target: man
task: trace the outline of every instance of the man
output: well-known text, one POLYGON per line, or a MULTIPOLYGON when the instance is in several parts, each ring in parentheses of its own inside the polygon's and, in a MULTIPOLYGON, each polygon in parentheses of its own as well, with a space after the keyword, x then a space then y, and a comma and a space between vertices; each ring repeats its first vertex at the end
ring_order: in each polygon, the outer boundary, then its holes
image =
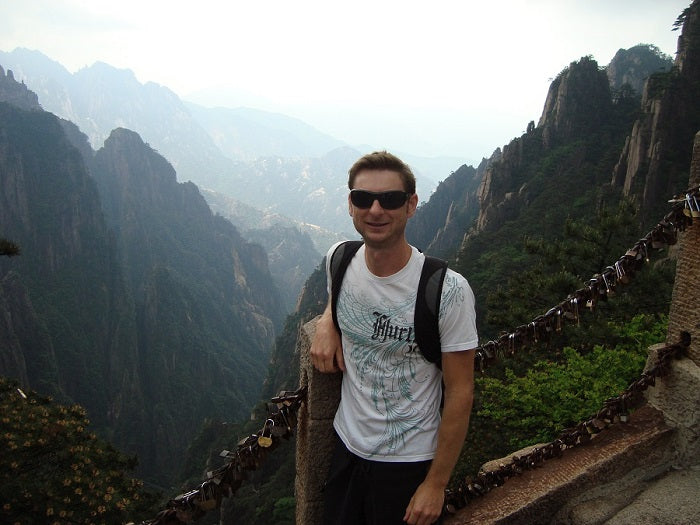
MULTIPOLYGON (((325 490, 326 523, 382 525, 393 524, 429 525, 439 520, 444 502, 444 492, 466 436, 472 403, 474 348, 478 345, 472 290, 462 276, 448 269, 443 286, 439 319, 442 360, 442 370, 424 358, 412 337, 415 301, 424 255, 405 241, 406 221, 415 214, 418 202, 414 177, 409 167, 396 157, 386 152, 375 152, 360 158, 349 170, 349 214, 364 243, 348 266, 338 298, 337 317, 342 334, 335 329, 330 303, 318 323, 310 353, 313 364, 321 372, 343 372, 340 404, 333 424, 340 441, 333 457, 325 490), (444 385, 444 405, 440 416, 442 392, 441 381, 444 385)), ((327 265, 337 244, 328 252, 327 265)))

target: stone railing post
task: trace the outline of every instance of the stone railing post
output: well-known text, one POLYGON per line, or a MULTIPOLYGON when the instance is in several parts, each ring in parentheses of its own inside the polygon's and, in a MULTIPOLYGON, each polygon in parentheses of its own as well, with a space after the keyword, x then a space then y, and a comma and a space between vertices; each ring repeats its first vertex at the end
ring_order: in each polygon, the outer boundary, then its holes
POLYGON ((332 423, 340 398, 341 373, 323 374, 317 371, 311 363, 309 352, 318 317, 301 327, 296 348, 300 358, 300 386, 308 386, 307 399, 300 409, 298 415, 296 451, 296 478, 295 483, 296 505, 296 525, 321 525, 323 515, 323 496, 322 492, 334 443, 332 423))
MULTIPOLYGON (((676 342, 679 338, 681 331, 686 331, 690 333, 692 338, 689 353, 691 359, 700 367, 700 285, 700 241, 700 218, 694 218, 692 226, 679 235, 680 242, 676 273, 670 310, 667 342, 676 342)), ((700 131, 695 136, 690 173, 689 188, 700 186, 700 131)))
MULTIPOLYGON (((681 359, 673 363, 670 373, 657 382, 656 386, 648 391, 647 398, 650 405, 661 411, 667 424, 676 429, 676 436, 673 448, 675 465, 683 467, 697 465, 700 460, 700 397, 697 392, 700 387, 700 285, 700 218, 694 218, 692 225, 679 235, 678 259, 670 309, 667 342, 672 343, 679 341, 681 332, 685 331, 691 333, 691 344, 688 350, 688 359, 681 359)), ((700 183, 700 131, 695 137, 690 173, 689 187, 697 187, 700 183)))

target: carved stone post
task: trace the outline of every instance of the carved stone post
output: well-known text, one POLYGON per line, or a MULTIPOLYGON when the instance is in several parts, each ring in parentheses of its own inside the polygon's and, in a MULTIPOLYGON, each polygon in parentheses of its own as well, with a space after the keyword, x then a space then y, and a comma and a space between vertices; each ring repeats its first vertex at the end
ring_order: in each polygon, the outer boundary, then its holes
MULTIPOLYGON (((680 241, 676 274, 669 317, 669 322, 667 342, 675 342, 679 339, 680 331, 690 332, 692 340, 689 352, 691 359, 700 367, 700 222, 700 218, 694 218, 692 226, 679 235, 680 241)), ((700 131, 695 137, 690 173, 689 187, 696 187, 700 185, 700 131)))
MULTIPOLYGON (((668 375, 658 382, 656 387, 649 390, 647 397, 648 403, 664 413, 665 422, 676 429, 676 436, 674 444, 674 463, 683 466, 696 465, 700 460, 700 397, 698 391, 700 384, 700 218, 693 218, 693 224, 683 233, 679 234, 679 248, 676 273, 669 316, 667 342, 674 343, 678 341, 682 330, 691 333, 691 345, 688 351, 690 359, 682 359, 674 362, 668 375)), ((697 187, 700 183, 700 131, 695 137, 691 167, 689 187, 697 187)))
POLYGON ((296 454, 296 478, 295 483, 296 505, 296 525, 321 525, 323 515, 323 488, 334 444, 332 424, 340 397, 341 374, 322 374, 313 367, 310 359, 309 352, 318 317, 301 327, 297 345, 300 358, 300 386, 308 386, 306 403, 302 405, 298 414, 296 454))

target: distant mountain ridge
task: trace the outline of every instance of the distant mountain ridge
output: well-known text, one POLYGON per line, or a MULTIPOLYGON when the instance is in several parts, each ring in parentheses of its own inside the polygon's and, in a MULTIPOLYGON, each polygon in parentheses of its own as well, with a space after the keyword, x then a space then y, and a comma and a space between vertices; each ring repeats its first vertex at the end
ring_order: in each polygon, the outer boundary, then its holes
MULTIPOLYGON (((184 103, 171 90, 153 83, 140 84, 131 71, 115 68, 99 62, 73 74, 38 51, 19 49, 9 53, 0 52, 0 65, 36 89, 43 107, 61 117, 74 123, 89 136, 93 148, 100 148, 113 129, 118 127, 137 131, 146 143, 160 152, 176 169, 178 180, 196 182, 212 205, 224 201, 228 202, 226 216, 237 223, 246 237, 265 239, 264 245, 276 251, 269 259, 274 277, 284 276, 285 308, 292 309, 306 277, 313 269, 321 254, 337 236, 346 237, 353 235, 347 212, 340 204, 346 199, 346 168, 361 154, 298 120, 282 115, 245 108, 231 109, 210 109, 184 103), (271 242, 280 232, 278 225, 268 233, 261 231, 261 225, 247 226, 240 213, 230 213, 232 202, 261 210, 252 214, 277 215, 276 225, 286 222, 283 244, 271 242), (310 252, 298 250, 306 243, 305 235, 311 236, 313 248, 310 252), (293 255, 304 252, 308 256, 301 259, 293 255), (249 226, 256 230, 249 234, 245 231, 249 226), (279 254, 280 250, 291 250, 286 254, 279 254)), ((428 195, 434 183, 424 177, 419 186, 423 195, 428 195)), ((426 161, 432 170, 436 161, 426 161)))
POLYGON ((321 132, 300 120, 280 114, 245 107, 231 108, 207 108, 187 101, 185 104, 197 122, 201 124, 222 152, 231 159, 249 162, 259 158, 272 156, 293 158, 322 156, 327 152, 345 145, 343 142, 321 132))
MULTIPOLYGON (((38 93, 40 102, 45 109, 77 124, 89 137, 94 148, 99 148, 113 128, 122 127, 136 131, 175 167, 179 180, 191 180, 202 188, 223 193, 228 197, 239 198, 236 188, 231 187, 232 176, 253 192, 260 180, 261 159, 274 158, 283 164, 290 161, 286 170, 294 179, 310 176, 318 191, 327 191, 329 181, 320 174, 298 171, 303 166, 313 165, 315 159, 325 157, 349 146, 301 121, 284 115, 247 108, 208 108, 184 102, 166 87, 152 83, 140 84, 130 70, 117 69, 99 62, 71 74, 64 67, 37 51, 18 49, 11 52, 0 51, 0 64, 38 93), (253 161, 258 165, 251 169, 253 161)), ((419 194, 427 198, 435 186, 435 181, 445 178, 449 172, 445 167, 450 160, 412 158, 411 162, 418 172, 426 173, 419 180, 419 194)), ((310 222, 326 229, 342 231, 344 227, 334 214, 324 215, 330 209, 326 203, 310 222)), ((266 205, 274 208, 285 195, 283 191, 268 194, 266 205)), ((345 177, 349 165, 343 165, 338 175, 345 177)), ((305 220, 293 213, 287 213, 292 219, 305 220)))
MULTIPOLYGON (((176 169, 179 180, 191 180, 209 190, 206 194, 211 195, 212 190, 230 189, 229 197, 239 197, 236 186, 227 183, 235 172, 245 172, 247 164, 234 161, 222 153, 205 130, 193 119, 184 103, 170 90, 152 83, 140 84, 131 71, 117 69, 100 62, 72 74, 62 66, 36 51, 19 49, 9 53, 0 52, 0 64, 10 64, 7 69, 36 86, 43 106, 58 115, 77 124, 89 137, 93 148, 99 148, 115 127, 129 128, 138 132, 143 139, 167 158, 176 169)), ((290 298, 285 302, 286 308, 292 308, 303 283, 303 278, 284 282, 290 298)), ((289 246, 304 242, 303 234, 296 231, 294 222, 290 218, 286 238, 289 246)), ((274 260, 285 260, 285 264, 278 268, 273 261, 274 275, 289 274, 292 257, 274 260)), ((292 274, 307 275, 315 266, 301 260, 292 274)), ((319 228, 308 231, 316 243, 325 243, 325 234, 315 235, 319 228)), ((251 182, 239 179, 237 185, 249 187, 251 182)), ((311 222, 315 224, 323 221, 316 214, 311 222)))
POLYGON ((29 90, 24 83, 17 83, 11 70, 7 72, 0 66, 0 90, 3 94, 3 100, 22 109, 33 110, 40 110, 41 107, 38 101, 38 96, 34 92, 29 90))

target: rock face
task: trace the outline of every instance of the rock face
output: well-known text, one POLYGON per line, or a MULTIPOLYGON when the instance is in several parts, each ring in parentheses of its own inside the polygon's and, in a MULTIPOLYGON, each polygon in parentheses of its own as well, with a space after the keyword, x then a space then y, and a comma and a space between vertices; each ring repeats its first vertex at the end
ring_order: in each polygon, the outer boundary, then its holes
POLYGON ((550 86, 542 114, 538 126, 542 128, 543 146, 549 149, 558 143, 565 143, 576 137, 596 131, 606 119, 612 104, 609 83, 605 72, 600 70, 596 61, 589 57, 583 57, 577 62, 573 63, 559 75, 550 86))
POLYGON ((30 378, 43 378, 48 384, 56 384, 58 380, 57 362, 49 334, 34 310, 28 291, 19 275, 14 272, 7 272, 0 282, 0 348, 0 368, 4 375, 18 379, 22 385, 30 385, 30 378))
MULTIPOLYGON (((515 220, 523 208, 531 204, 534 196, 540 193, 534 176, 538 171, 550 177, 560 178, 563 174, 600 160, 604 154, 605 143, 614 148, 622 129, 626 127, 637 100, 635 92, 642 81, 660 68, 668 68, 668 58, 662 55, 652 46, 637 46, 628 50, 620 50, 608 66, 602 70, 591 57, 584 57, 565 68, 550 85, 542 113, 537 125, 530 123, 526 133, 496 151, 487 162, 478 195, 480 210, 473 232, 497 229, 510 220, 515 220), (548 155, 557 161, 558 165, 538 166, 537 162, 548 155), (599 140, 597 158, 591 147, 591 141, 599 140), (569 153, 556 153, 569 148, 569 153)), ((586 184, 602 182, 581 179, 581 190, 586 184)))
POLYGON ((678 50, 674 66, 670 72, 653 74, 643 89, 642 114, 635 123, 631 133, 628 137, 612 177, 612 184, 623 189, 624 193, 637 199, 644 209, 648 209, 657 215, 657 211, 652 204, 657 194, 672 195, 683 191, 687 182, 687 167, 690 161, 694 134, 700 127, 700 107, 697 102, 700 97, 700 10, 698 2, 694 1, 683 15, 683 31, 678 42, 678 50))
POLYGON ((497 228, 507 221, 516 217, 521 205, 512 198, 525 191, 527 187, 521 183, 519 192, 511 191, 520 182, 516 179, 523 160, 522 152, 524 148, 534 147, 540 149, 539 138, 530 141, 532 136, 524 136, 512 141, 501 150, 497 150, 490 158, 477 193, 479 204, 479 212, 476 222, 476 232, 497 228))
POLYGON ((16 83, 13 72, 9 70, 6 72, 0 65, 0 99, 20 108, 28 110, 37 109, 41 109, 38 100, 38 96, 33 92, 28 89, 24 83, 16 83))
POLYGON ((482 178, 486 163, 485 159, 477 169, 464 165, 439 184, 429 201, 421 206, 413 219, 408 222, 406 234, 409 242, 426 252, 436 256, 446 256, 460 244, 465 232, 470 228, 478 214, 478 203, 476 192, 482 178))
POLYGON ((104 221, 96 185, 90 177, 80 154, 69 142, 57 118, 42 111, 24 111, 0 102, 0 223, 3 229, 2 235, 18 244, 23 252, 20 256, 0 263, 3 282, 12 289, 5 313, 13 319, 7 326, 15 332, 14 348, 24 356, 30 386, 48 394, 84 402, 97 426, 106 423, 109 385, 102 375, 108 360, 113 331, 120 319, 119 298, 123 291, 114 285, 115 255, 109 231, 104 221), (35 325, 41 345, 35 346, 24 329, 24 337, 19 337, 18 326, 35 325))
POLYGON ((619 49, 606 68, 606 73, 611 87, 614 91, 622 89, 626 85, 636 93, 642 93, 646 81, 651 75, 670 70, 673 64, 671 57, 662 54, 655 45, 639 45, 629 49, 619 49))
POLYGON ((84 404, 96 429, 126 452, 139 454, 139 475, 158 484, 170 483, 179 467, 178 462, 204 419, 242 420, 257 400, 265 374, 269 351, 282 315, 263 247, 245 241, 228 221, 212 214, 194 183, 177 183, 173 167, 134 133, 124 129, 115 130, 96 154, 75 127, 44 111, 26 111, 0 101, 0 235, 20 245, 21 256, 0 259, 0 374, 18 379, 26 386, 64 401, 84 404))
MULTIPOLYGON (((583 145, 585 141, 601 140, 600 129, 613 118, 613 103, 607 77, 594 60, 585 56, 580 61, 571 63, 551 84, 540 120, 537 126, 532 121, 527 128, 527 132, 496 151, 480 169, 483 173, 478 191, 479 213, 470 236, 477 232, 496 230, 509 221, 516 219, 541 191, 538 186, 545 185, 554 178, 561 179, 567 171, 571 172, 590 160, 592 149, 583 145), (544 157, 560 148, 568 149, 556 163, 551 162, 545 167, 536 165, 544 157), (538 180, 537 172, 541 173, 538 180)), ((580 183, 592 182, 581 179, 580 183)))

